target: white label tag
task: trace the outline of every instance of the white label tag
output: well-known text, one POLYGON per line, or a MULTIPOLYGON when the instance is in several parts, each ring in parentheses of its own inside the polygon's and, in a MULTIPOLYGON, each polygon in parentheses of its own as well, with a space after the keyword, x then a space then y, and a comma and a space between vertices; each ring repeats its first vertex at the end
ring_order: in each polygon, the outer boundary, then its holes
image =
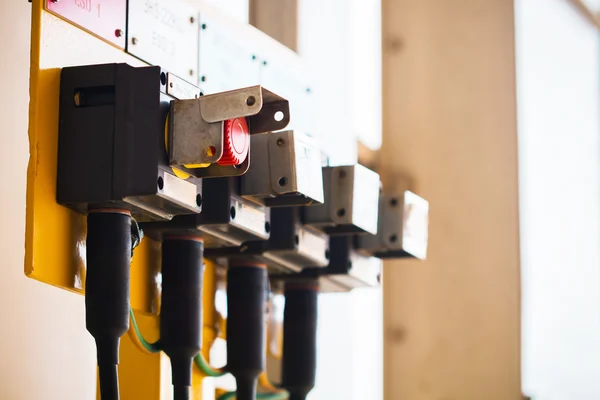
POLYGON ((199 15, 195 8, 184 1, 160 0, 129 0, 128 31, 127 52, 151 64, 160 66, 186 80, 194 84, 198 84, 198 59, 199 15))
POLYGON ((167 94, 179 100, 183 100, 194 99, 198 98, 200 94, 200 90, 197 86, 193 85, 186 81, 178 77, 171 73, 167 73, 167 94))

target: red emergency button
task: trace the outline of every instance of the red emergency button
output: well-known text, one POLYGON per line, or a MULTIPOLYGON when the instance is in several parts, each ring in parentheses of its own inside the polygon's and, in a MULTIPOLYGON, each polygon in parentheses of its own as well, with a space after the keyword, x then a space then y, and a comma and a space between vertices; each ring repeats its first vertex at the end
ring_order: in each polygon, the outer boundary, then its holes
POLYGON ((245 160, 248 154, 250 141, 249 133, 249 129, 245 118, 234 118, 224 122, 224 131, 223 154, 221 158, 217 162, 219 165, 224 166, 239 165, 245 160))

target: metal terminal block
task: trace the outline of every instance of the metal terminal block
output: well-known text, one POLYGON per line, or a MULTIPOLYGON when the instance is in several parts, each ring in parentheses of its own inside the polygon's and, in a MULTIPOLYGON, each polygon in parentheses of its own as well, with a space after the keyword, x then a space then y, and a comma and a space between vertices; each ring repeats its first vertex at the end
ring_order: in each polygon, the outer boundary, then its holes
POLYGON ((266 240, 245 242, 240 246, 224 247, 207 249, 205 253, 206 257, 219 260, 246 259, 250 257, 258 262, 266 264, 271 273, 286 274, 302 271, 305 267, 326 267, 329 263, 329 237, 321 231, 311 227, 302 225, 299 209, 295 207, 282 207, 270 209, 270 237, 266 240))
POLYGON ((144 232, 149 236, 159 240, 164 234, 175 235, 186 235, 191 233, 203 237, 206 250, 223 247, 238 247, 249 241, 267 241, 271 230, 270 221, 270 209, 240 197, 237 189, 238 183, 236 177, 203 180, 203 195, 201 201, 203 212, 196 215, 178 215, 168 222, 157 222, 141 224, 144 232))
POLYGON ((148 216, 139 218, 139 222, 153 220, 170 220, 176 215, 201 213, 201 181, 192 182, 177 178, 176 176, 163 170, 159 170, 157 181, 157 195, 126 196, 122 201, 134 207, 144 208, 148 216))
POLYGON ((320 149, 311 138, 297 131, 281 131, 251 136, 252 162, 246 174, 241 177, 241 195, 270 207, 287 206, 298 206, 316 204, 322 204, 324 200, 321 155, 320 149))
POLYGON ((307 267, 324 267, 328 265, 329 247, 329 237, 324 233, 309 227, 298 227, 295 239, 297 239, 295 247, 291 249, 277 249, 275 246, 264 253, 266 259, 282 268, 292 271, 298 272, 307 267))
POLYGON ((330 238, 329 251, 330 257, 328 266, 324 268, 306 268, 301 273, 290 276, 279 276, 274 279, 298 279, 300 280, 309 278, 318 279, 321 292, 346 292, 356 288, 371 287, 375 287, 379 286, 381 278, 381 270, 382 262, 380 259, 362 254, 358 252, 353 248, 352 237, 348 236, 334 236, 330 238))
POLYGON ((217 177, 242 175, 248 168, 248 158, 243 166, 223 166, 216 164, 223 155, 224 145, 224 121, 240 118, 247 118, 249 133, 254 134, 284 129, 288 125, 290 117, 288 101, 281 97, 260 86, 253 86, 245 88, 202 96, 196 99, 189 100, 173 101, 171 105, 169 123, 169 165, 186 168, 185 171, 197 177, 217 177))
POLYGON ((323 167, 323 177, 325 200, 323 205, 304 208, 304 220, 307 225, 315 226, 329 234, 377 233, 379 201, 379 196, 381 184, 378 174, 360 165, 323 167))
POLYGON ((393 258, 412 257, 424 260, 427 254, 428 238, 428 219, 429 205, 426 200, 409 191, 405 191, 398 195, 382 195, 380 199, 380 214, 378 231, 376 235, 367 234, 355 237, 357 249, 365 254, 381 258, 393 258))
POLYGON ((263 255, 271 262, 291 271, 300 271, 306 267, 324 267, 328 265, 329 249, 329 237, 321 231, 309 226, 303 225, 300 216, 300 208, 275 208, 270 211, 272 217, 271 226, 272 232, 263 255))
POLYGON ((234 197, 231 200, 229 221, 220 223, 200 223, 197 228, 202 232, 205 239, 205 246, 208 248, 226 246, 239 246, 248 241, 257 240, 267 240, 269 237, 269 225, 270 217, 269 210, 266 208, 247 201, 243 199, 234 197))

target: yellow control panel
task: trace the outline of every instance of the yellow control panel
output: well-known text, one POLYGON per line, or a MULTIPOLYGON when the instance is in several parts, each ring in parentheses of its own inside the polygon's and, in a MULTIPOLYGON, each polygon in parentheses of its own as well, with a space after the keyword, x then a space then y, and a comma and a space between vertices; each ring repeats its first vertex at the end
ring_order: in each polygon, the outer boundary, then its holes
MULTIPOLYGON (((139 30, 128 37, 126 33, 126 0, 32 0, 31 64, 29 137, 30 155, 27 177, 27 198, 25 274, 29 277, 57 287, 83 294, 86 277, 86 217, 58 204, 56 200, 59 114, 59 93, 61 68, 72 66, 122 62, 134 66, 142 66, 177 61, 170 69, 194 84, 201 82, 197 41, 190 32, 195 28, 202 30, 199 11, 183 2, 159 1, 130 1, 129 6, 134 7, 139 18, 129 24, 139 30), (157 18, 163 22, 163 29, 145 31, 157 18), (191 43, 180 43, 176 37, 192 37, 191 43), (159 6, 166 3, 173 3, 173 12, 159 6), (196 47, 191 60, 185 47, 196 47), (175 54, 166 47, 179 47, 175 54), (175 19, 185 14, 186 18, 181 21, 175 19), (185 24, 182 32, 179 24, 185 24), (152 43, 145 42, 149 37, 152 43)), ((168 399, 172 389, 168 356, 163 353, 151 354, 144 352, 132 329, 130 334, 122 337, 120 351, 120 383, 121 399, 168 399)), ((139 329, 148 341, 158 340, 161 281, 160 264, 160 243, 146 237, 135 251, 131 266, 131 307, 136 316, 139 329)), ((219 280, 216 266, 208 262, 204 278, 203 321, 203 355, 209 360, 212 348, 213 360, 223 361, 224 341, 217 338, 224 335, 223 323, 215 306, 215 296, 219 280)), ((215 384, 202 379, 206 376, 194 367, 192 399, 214 398, 215 384)), ((207 90, 222 90, 224 85, 214 78, 207 90)), ((232 379, 225 377, 219 385, 232 390, 232 379)), ((255 77, 248 77, 245 82, 232 82, 256 84, 255 77)), ((206 76, 212 72, 207 66, 206 76)), ((222 26, 227 26, 227 21, 223 19, 222 26)))

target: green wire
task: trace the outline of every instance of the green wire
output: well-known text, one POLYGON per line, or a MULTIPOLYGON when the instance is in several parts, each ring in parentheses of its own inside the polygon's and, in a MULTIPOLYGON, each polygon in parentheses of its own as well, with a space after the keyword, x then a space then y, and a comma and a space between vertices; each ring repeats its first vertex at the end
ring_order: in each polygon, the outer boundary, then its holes
MULTIPOLYGON (((137 324, 133 310, 130 308, 130 315, 135 333, 143 347, 150 353, 157 353, 161 351, 161 349, 159 341, 152 343, 145 340, 142 335, 137 324)), ((217 370, 211 367, 204 358, 200 352, 194 359, 195 364, 206 376, 213 377, 220 377, 226 375, 228 372, 217 370)), ((257 399, 266 400, 283 400, 288 398, 288 393, 285 391, 274 393, 261 393, 257 394, 257 399)), ((235 392, 229 392, 219 396, 218 400, 227 400, 234 399, 236 394, 235 392)))
MULTIPOLYGON (((161 351, 160 342, 151 343, 145 340, 142 335, 137 324, 134 313, 132 309, 130 309, 130 315, 132 322, 133 327, 135 332, 138 339, 142 345, 148 352, 153 353, 157 353, 161 351)), ((212 368, 206 361, 203 356, 199 352, 194 359, 196 366, 206 375, 210 377, 219 377, 228 373, 226 372, 220 371, 212 368)))
MULTIPOLYGON (((262 400, 283 400, 288 399, 289 395, 286 391, 283 391, 275 393, 258 393, 256 398, 262 400)), ((227 392, 218 397, 217 400, 231 400, 235 398, 237 392, 227 392)))
POLYGON ((161 351, 161 347, 160 346, 159 341, 152 343, 149 342, 144 339, 140 331, 135 318, 134 313, 132 309, 130 309, 130 315, 135 333, 143 347, 150 353, 157 353, 161 351))
POLYGON ((236 394, 235 392, 226 392, 218 397, 217 400, 230 400, 235 398, 236 394))
POLYGON ((288 399, 289 395, 287 391, 280 391, 282 392, 272 393, 261 393, 257 394, 257 399, 268 400, 283 400, 288 399))
POLYGON ((208 364, 204 358, 201 353, 198 353, 194 359, 194 362, 199 369, 207 376, 212 377, 220 377, 227 374, 227 372, 214 369, 208 364))

